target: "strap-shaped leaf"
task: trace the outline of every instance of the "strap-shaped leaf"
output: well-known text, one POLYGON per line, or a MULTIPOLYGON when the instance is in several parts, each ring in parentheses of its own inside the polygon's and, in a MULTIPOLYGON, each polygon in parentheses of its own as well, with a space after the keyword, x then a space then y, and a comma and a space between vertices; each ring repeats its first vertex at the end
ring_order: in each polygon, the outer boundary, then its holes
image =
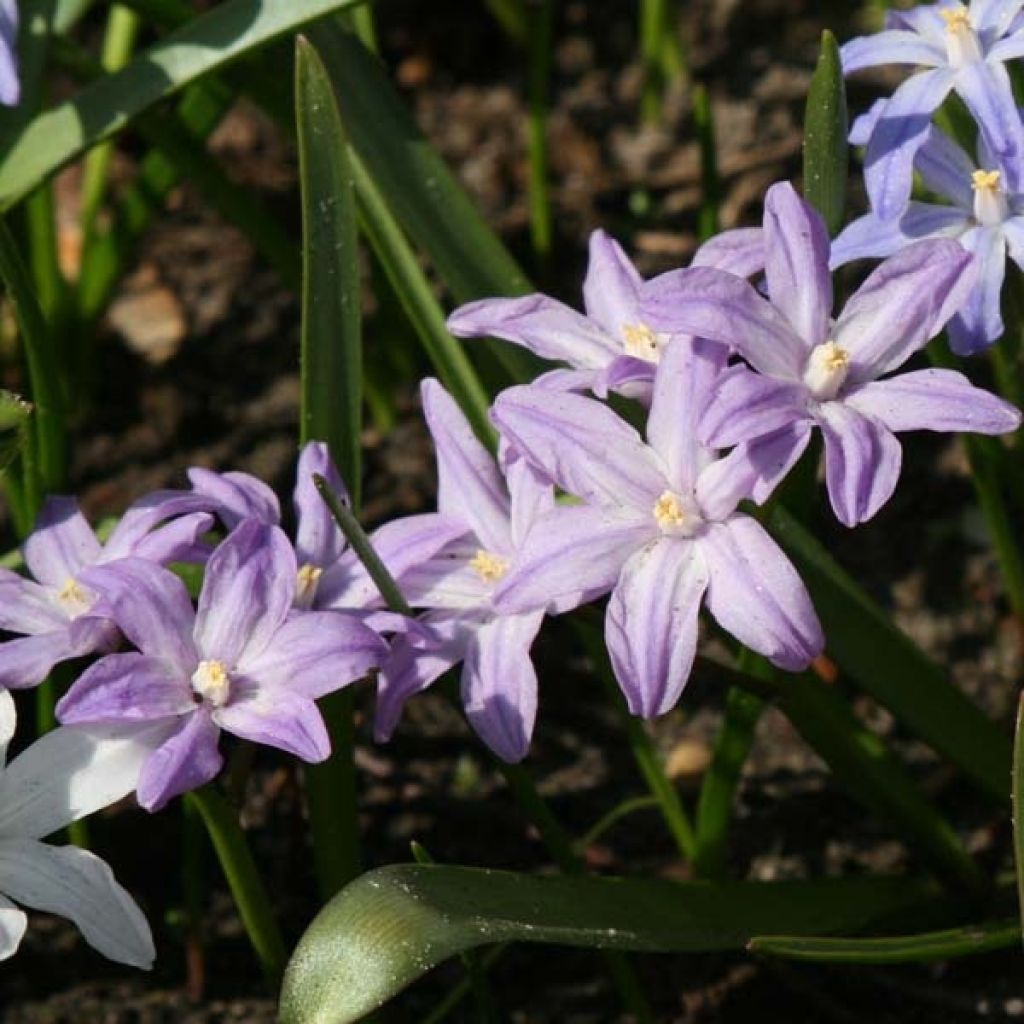
POLYGON ((826 30, 822 36, 820 55, 809 91, 805 116, 803 152, 804 164, 804 195, 825 218, 830 235, 835 236, 842 226, 846 198, 848 171, 848 118, 844 80, 838 44, 833 34, 826 30))
POLYGON ((1012 795, 1012 813, 1015 862, 1020 920, 1024 924, 1024 694, 1022 694, 1018 708, 1015 734, 1013 768, 1012 795))
POLYGON ((1021 943, 1021 927, 1017 921, 995 921, 965 927, 913 935, 858 939, 782 936, 763 936, 754 938, 747 946, 751 951, 781 958, 837 964, 890 964, 939 961, 1009 948, 1021 943))
POLYGON ((831 557, 824 547, 781 507, 773 509, 767 525, 794 562, 811 593, 827 637, 829 653, 851 677, 938 752, 945 755, 997 802, 1007 801, 1011 766, 1011 742, 991 720, 945 677, 944 673, 909 639, 831 557))
POLYGON ((6 469, 26 441, 28 422, 32 412, 32 406, 10 391, 0 389, 0 472, 6 469))
POLYGON ((654 952, 690 952, 741 949, 756 935, 781 929, 805 934, 846 933, 889 920, 934 901, 934 890, 908 879, 886 878, 774 883, 674 883, 650 880, 540 876, 449 866, 405 865, 374 870, 352 883, 323 909, 298 944, 286 973, 280 1008, 281 1024, 342 1024, 359 1020, 437 964, 464 951, 489 943, 519 941, 654 952))
POLYGON ((0 167, 0 210, 6 208, 66 163, 123 128, 138 114, 191 82, 304 25, 334 11, 355 6, 365 0, 227 0, 164 39, 119 72, 99 80, 68 101, 32 120, 17 138, 0 167))

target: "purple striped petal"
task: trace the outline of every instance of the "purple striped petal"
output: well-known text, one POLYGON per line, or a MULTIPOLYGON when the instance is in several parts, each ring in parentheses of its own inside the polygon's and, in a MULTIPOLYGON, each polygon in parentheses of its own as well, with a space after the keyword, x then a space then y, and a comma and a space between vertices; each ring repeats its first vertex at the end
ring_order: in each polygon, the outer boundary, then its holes
POLYGON ((635 431, 610 409, 591 399, 572 394, 543 392, 530 387, 513 387, 500 394, 492 410, 492 419, 510 443, 544 473, 568 492, 590 502, 646 506, 666 488, 666 479, 656 456, 635 431))
MULTIPOLYGON (((205 563, 213 547, 202 542, 202 537, 211 530, 215 521, 212 515, 205 513, 194 513, 182 517, 151 532, 134 545, 133 557, 153 562, 159 565, 166 565, 175 562, 205 563)), ((109 552, 105 547, 102 562, 112 560, 109 552)))
POLYGON ((217 776, 223 764, 223 759, 218 749, 220 730, 212 720, 207 708, 197 706, 196 710, 182 720, 179 728, 153 752, 145 762, 138 782, 137 797, 140 806, 151 812, 159 811, 174 797, 202 786, 217 776))
POLYGON ((1024 217, 1014 216, 1005 221, 1002 226, 1002 230, 1007 243, 1009 256, 1019 268, 1024 269, 1024 217))
POLYGON ((995 36, 1004 34, 1024 6, 1024 0, 970 0, 969 8, 972 22, 978 30, 991 30, 995 36))
POLYGON ((17 48, 18 28, 18 11, 17 0, 0 0, 0 103, 9 106, 15 106, 19 103, 21 94, 18 66, 17 48))
POLYGON ((636 552, 626 563, 608 604, 605 627, 608 650, 616 676, 632 713, 648 719, 666 713, 676 704, 689 677, 696 649, 698 614, 708 582, 708 570, 700 549, 692 540, 663 539, 636 552))
POLYGON ((51 589, 29 580, 10 570, 0 568, 0 629, 21 634, 40 634, 66 628, 69 620, 67 613, 55 604, 51 589))
POLYGON ((196 518, 198 514, 212 512, 217 504, 206 495, 172 490, 161 490, 145 495, 130 506, 115 527, 103 548, 101 560, 108 561, 128 557, 141 557, 164 564, 181 559, 179 555, 187 546, 187 536, 190 531, 197 536, 202 533, 198 528, 210 521, 196 518), (192 526, 185 531, 175 522, 181 516, 192 526), (155 529, 161 522, 168 523, 159 530, 155 529))
POLYGON ((644 319, 653 329, 673 333, 685 333, 721 343, 737 351, 763 373, 792 378, 800 378, 806 356, 804 344, 783 315, 748 283, 732 274, 710 268, 670 271, 647 283, 642 290, 644 319))
POLYGON ((507 488, 494 460, 477 438, 454 400, 436 380, 426 378, 420 386, 424 414, 435 445, 438 469, 438 511, 442 516, 468 524, 488 550, 508 550, 511 545, 507 488))
POLYGON ((1022 178, 1022 161, 1024 157, 1024 122, 1018 109, 1008 71, 1002 63, 989 61, 972 61, 957 70, 955 89, 977 121, 986 144, 1006 174, 1010 190, 1017 193, 1024 185, 1022 178))
POLYGON ((835 327, 833 338, 850 356, 850 383, 870 380, 900 366, 940 331, 955 312, 962 307, 974 284, 977 272, 972 256, 959 244, 950 240, 925 240, 908 246, 876 268, 847 304, 835 327))
POLYGON ((255 743, 271 746, 292 754, 309 763, 318 763, 329 758, 331 751, 330 740, 320 712, 313 700, 280 687, 273 687, 255 692, 214 711, 212 715, 214 722, 226 731, 255 743))
POLYGON ((922 65, 935 67, 945 64, 947 60, 946 52, 932 41, 912 31, 900 30, 887 30, 851 40, 842 46, 840 51, 844 74, 848 75, 863 69, 888 64, 922 65))
POLYGON ((931 125, 915 160, 915 167, 921 175, 926 187, 961 207, 965 211, 972 211, 974 203, 972 176, 976 168, 975 163, 965 151, 936 126, 931 125))
POLYGON ((763 228, 743 228, 725 231, 713 237, 699 247, 691 262, 691 267, 713 267, 743 277, 751 277, 763 271, 765 264, 765 242, 763 228))
POLYGON ((819 406, 818 417, 825 444, 826 483, 832 508, 840 522, 851 528, 872 518, 892 495, 898 482, 902 459, 901 445, 887 426, 839 402, 827 402, 819 406))
POLYGON ((331 457, 326 442, 310 441, 303 448, 298 461, 293 499, 297 523, 295 549, 299 564, 325 568, 338 560, 347 546, 345 539, 313 481, 314 474, 322 476, 333 493, 343 502, 349 503, 348 494, 331 457))
POLYGON ((885 17, 885 28, 890 29, 907 29, 919 33, 941 50, 945 51, 946 25, 939 12, 939 4, 922 4, 908 10, 887 11, 885 17))
POLYGON ((74 643, 69 628, 15 639, 0 644, 0 687, 11 689, 21 689, 37 686, 46 678, 57 663, 87 653, 74 643))
POLYGON ((32 532, 23 546, 25 562, 30 572, 38 581, 60 589, 86 566, 100 558, 101 546, 95 534, 81 513, 75 497, 51 496, 45 500, 32 532))
POLYGON ((802 384, 754 373, 745 366, 737 365, 729 368, 720 378, 701 420, 701 435, 710 448, 726 448, 746 440, 773 433, 789 424, 806 418, 806 389, 802 384))
POLYGON ((987 55, 987 61, 991 63, 997 62, 1001 63, 1006 61, 1018 59, 1024 55, 1024 31, 1017 31, 1010 35, 1001 39, 992 46, 987 55))
POLYGON ((725 523, 712 526, 698 541, 707 564, 710 578, 706 600, 708 609, 721 626, 747 647, 767 657, 773 664, 790 671, 801 671, 822 652, 825 643, 821 627, 806 589, 787 557, 756 521, 739 514, 725 523))
POLYGON ((811 205, 797 195, 791 184, 784 182, 771 187, 766 195, 764 223, 766 257, 765 272, 768 291, 772 304, 781 311, 809 350, 825 340, 830 320, 833 300, 831 275, 829 269, 829 236, 824 221, 811 205))
POLYGON ((577 369, 598 369, 623 350, 618 337, 610 335, 594 322, 561 302, 542 294, 533 294, 517 298, 501 298, 480 300, 458 308, 448 319, 447 325, 452 334, 460 338, 487 336, 499 338, 527 348, 542 358, 564 362, 577 369))
POLYGON ((584 301, 587 317, 594 321, 613 339, 622 338, 624 327, 637 324, 639 320, 639 289, 643 281, 617 241, 600 229, 592 232, 589 242, 589 263, 583 287, 584 301))
POLYGON ((1001 228, 977 226, 968 231, 961 240, 963 247, 974 254, 977 268, 977 281, 963 305, 948 324, 950 348, 959 355, 971 355, 983 350, 1003 336, 1005 329, 1001 308, 1001 301, 1006 268, 1007 246, 1001 228))
POLYGON ((511 526, 513 543, 518 548, 523 542, 536 521, 542 516, 552 512, 556 506, 553 487, 543 475, 523 457, 512 457, 507 460, 505 472, 511 498, 511 526))
POLYGON ((884 259, 917 241, 931 237, 958 238, 973 223, 973 218, 957 207, 945 207, 911 201, 902 216, 885 221, 870 213, 850 223, 831 244, 831 266, 837 268, 858 259, 884 259))
POLYGON ((528 751, 537 713, 537 675, 530 657, 530 649, 543 621, 543 611, 518 615, 496 617, 478 627, 469 643, 461 678, 462 699, 469 722, 491 750, 504 761, 512 763, 520 761, 528 751))
POLYGON ((962 373, 944 369, 926 369, 902 374, 886 380, 868 383, 845 398, 844 403, 864 415, 877 419, 893 431, 923 430, 993 434, 1008 433, 1018 429, 1022 415, 1014 406, 985 390, 974 386, 962 373))
POLYGON ((233 471, 221 473, 194 466, 187 471, 187 475, 196 493, 211 500, 217 513, 228 529, 231 530, 249 518, 271 526, 280 523, 280 505, 272 489, 262 481, 247 473, 233 471))

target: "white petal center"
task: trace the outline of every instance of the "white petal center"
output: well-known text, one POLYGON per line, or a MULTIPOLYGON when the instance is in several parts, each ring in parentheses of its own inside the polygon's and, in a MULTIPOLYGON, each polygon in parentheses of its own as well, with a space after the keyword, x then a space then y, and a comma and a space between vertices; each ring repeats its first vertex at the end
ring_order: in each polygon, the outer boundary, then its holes
POLYGON ((828 341, 812 349, 804 371, 803 382, 812 396, 821 401, 834 399, 845 381, 849 370, 849 353, 833 341, 828 341))
POLYGON ((1009 201, 1002 187, 1002 178, 1000 170, 978 170, 972 174, 972 187, 974 194, 974 217, 981 226, 990 227, 1002 224, 1010 215, 1009 201))
POLYGON ((69 577, 62 588, 56 595, 57 603, 68 616, 73 619, 85 614, 92 606, 95 600, 95 595, 73 578, 69 577))
POLYGON ((662 351, 667 340, 665 336, 657 333, 641 321, 634 324, 626 324, 622 326, 623 343, 626 354, 635 358, 648 362, 656 364, 660 362, 662 351))
POLYGON ((191 678, 191 684, 194 692, 205 701, 217 708, 223 707, 230 699, 231 679, 223 663, 217 660, 202 660, 191 678))
POLYGON ((980 41, 970 19, 969 10, 958 4, 952 7, 943 9, 938 12, 946 24, 946 41, 947 55, 950 65, 955 68, 959 68, 969 63, 982 59, 983 55, 980 41))
POLYGON ((664 491, 655 502, 652 513, 659 527, 664 534, 671 536, 691 537, 699 531, 705 523, 694 501, 671 491, 664 491))
POLYGON ((485 583, 497 583, 507 574, 510 564, 508 560, 496 554, 480 548, 468 564, 480 577, 485 583))
POLYGON ((304 564, 297 573, 295 604, 298 608, 307 609, 312 607, 320 579, 323 573, 323 568, 310 564, 304 564))

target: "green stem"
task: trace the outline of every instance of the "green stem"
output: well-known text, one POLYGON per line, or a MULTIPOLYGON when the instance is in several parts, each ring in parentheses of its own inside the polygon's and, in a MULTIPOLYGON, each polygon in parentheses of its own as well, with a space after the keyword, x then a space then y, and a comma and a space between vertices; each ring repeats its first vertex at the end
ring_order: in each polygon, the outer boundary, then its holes
POLYGON ((1012 781, 1011 814, 1013 825, 1013 840, 1020 919, 1024 925, 1024 695, 1022 693, 1018 707, 1015 735, 1012 781))
POLYGON ((529 197, 531 236, 534 253, 543 277, 549 264, 552 244, 552 221, 549 184, 548 97, 551 63, 553 20, 551 0, 526 0, 527 18, 528 97, 529 105, 528 130, 529 197))
POLYGON ((576 851, 582 855, 589 847, 595 843, 616 824, 621 820, 639 811, 659 808, 659 803, 656 797, 650 795, 632 798, 623 801, 600 818, 575 844, 576 851))
POLYGON ((702 197, 698 218, 698 241, 704 242, 719 232, 718 213, 721 201, 721 183, 718 168, 716 138, 712 108, 707 90, 702 84, 693 88, 693 106, 695 125, 701 156, 702 197))
POLYGON ((192 804, 201 816, 217 855, 250 940, 269 984, 276 992, 287 960, 287 954, 270 901, 235 812, 211 784, 186 794, 186 800, 192 804))
POLYGON ((202 819, 194 802, 186 800, 182 802, 182 852, 181 875, 184 900, 184 922, 186 957, 186 987, 190 998, 201 999, 203 986, 203 953, 204 941, 203 914, 205 897, 204 866, 205 837, 202 819))
POLYGON ((666 0, 640 0, 640 52, 644 78, 641 102, 641 114, 643 121, 649 124, 657 124, 661 121, 665 83, 663 57, 664 37, 667 21, 666 0))

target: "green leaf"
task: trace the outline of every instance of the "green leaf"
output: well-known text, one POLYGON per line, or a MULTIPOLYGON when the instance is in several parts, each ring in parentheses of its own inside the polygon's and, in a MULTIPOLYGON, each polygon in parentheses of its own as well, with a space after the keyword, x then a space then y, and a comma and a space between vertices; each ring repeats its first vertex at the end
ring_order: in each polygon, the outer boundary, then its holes
POLYGON ((828 640, 828 652, 857 684, 887 707, 894 715, 937 751, 949 759, 994 800, 1005 805, 1011 768, 1011 745, 1008 738, 974 703, 950 682, 942 671, 904 634, 893 625, 889 617, 837 563, 815 538, 781 507, 774 508, 768 520, 769 529, 790 556, 809 589, 828 640))
POLYGON ((753 936, 780 929, 809 934, 856 931, 926 905, 935 898, 931 888, 904 878, 859 879, 774 883, 678 883, 631 879, 541 876, 447 866, 407 865, 376 869, 352 883, 323 909, 300 941, 286 971, 280 1007, 281 1024, 346 1024, 360 1019, 436 965, 457 954, 485 944, 518 941, 653 952, 700 952, 742 949, 753 936))
POLYGON ((52 173, 123 128, 138 114, 199 78, 328 13, 352 7, 364 0, 226 0, 165 38, 118 73, 105 77, 81 91, 76 97, 35 118, 18 136, 0 168, 0 209, 6 209, 52 173))
POLYGON ((827 30, 822 33, 821 51, 809 91, 804 126, 804 195, 823 216, 831 236, 835 236, 843 225, 848 173, 848 120, 845 86, 838 44, 833 34, 827 30))
MULTIPOLYGON (((528 280, 443 161, 426 140, 389 81, 378 59, 354 36, 329 22, 319 26, 316 43, 332 75, 348 134, 367 171, 402 227, 426 254, 459 303, 497 295, 519 295, 531 290, 528 280)), ((521 348, 494 342, 496 352, 508 374, 517 381, 531 380, 543 364, 521 348)))
POLYGON ((28 434, 28 422, 32 412, 32 406, 10 391, 0 389, 0 472, 6 469, 26 442, 28 434))
POLYGON ((1014 921, 994 921, 966 927, 913 935, 858 939, 781 936, 758 936, 747 945, 750 951, 780 958, 835 964, 880 964, 919 963, 945 960, 1013 947, 1021 943, 1021 925, 1014 921))
POLYGON ((1024 694, 1022 694, 1018 708, 1014 747, 1012 794, 1012 814, 1015 862, 1019 907, 1021 922, 1024 923, 1024 694))

